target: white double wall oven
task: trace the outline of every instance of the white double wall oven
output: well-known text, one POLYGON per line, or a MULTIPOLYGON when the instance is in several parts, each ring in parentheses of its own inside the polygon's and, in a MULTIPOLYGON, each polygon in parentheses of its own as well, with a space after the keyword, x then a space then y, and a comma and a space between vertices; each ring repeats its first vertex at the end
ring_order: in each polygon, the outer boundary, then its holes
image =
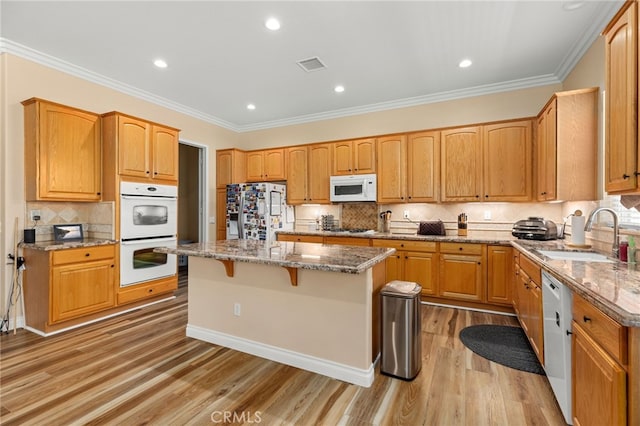
POLYGON ((177 243, 177 219, 178 191, 177 186, 148 184, 129 182, 121 182, 120 195, 120 286, 124 287, 173 275, 177 272, 177 256, 172 254, 155 253, 154 249, 158 247, 175 247, 177 243))

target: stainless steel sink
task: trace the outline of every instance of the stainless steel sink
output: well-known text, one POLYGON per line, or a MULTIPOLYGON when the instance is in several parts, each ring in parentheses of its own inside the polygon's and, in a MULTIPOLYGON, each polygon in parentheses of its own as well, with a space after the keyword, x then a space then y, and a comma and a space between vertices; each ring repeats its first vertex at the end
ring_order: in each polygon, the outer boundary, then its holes
POLYGON ((615 261, 606 256, 598 253, 592 252, 565 251, 547 250, 538 250, 539 253, 553 260, 568 260, 572 261, 593 262, 597 262, 612 263, 615 261))

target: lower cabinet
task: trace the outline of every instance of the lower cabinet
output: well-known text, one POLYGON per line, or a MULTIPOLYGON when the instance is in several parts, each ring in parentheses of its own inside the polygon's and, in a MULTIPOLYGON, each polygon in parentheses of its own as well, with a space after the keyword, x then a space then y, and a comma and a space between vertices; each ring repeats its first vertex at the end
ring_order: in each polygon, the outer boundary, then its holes
POLYGON ((418 283, 422 288, 422 295, 435 296, 437 293, 437 284, 438 280, 437 271, 437 243, 425 241, 406 241, 390 239, 373 239, 371 244, 375 247, 382 247, 395 248, 396 252, 387 258, 386 263, 386 281, 400 280, 418 283))
POLYGON ((486 245, 465 243, 444 243, 440 243, 439 288, 438 295, 446 298, 477 302, 486 302, 485 268, 486 250, 486 245))
POLYGON ((177 289, 177 276, 172 276, 162 279, 160 279, 136 285, 120 288, 117 295, 117 301, 118 305, 121 305, 149 298, 165 293, 171 292, 177 289))
POLYGON ((301 242, 320 243, 324 243, 324 237, 320 235, 304 235, 282 234, 277 234, 277 241, 294 242, 301 242))
POLYGON ((574 294, 573 310, 572 361, 572 392, 574 425, 586 426, 611 425, 627 425, 627 373, 624 367, 628 363, 627 350, 627 329, 619 324, 578 295, 574 294))
POLYGON ((25 319, 27 325, 41 331, 47 331, 49 326, 75 319, 111 308, 115 307, 115 270, 115 244, 99 246, 48 251, 25 248, 24 253, 27 265, 24 276, 25 319))
POLYGON ((489 245, 487 248, 487 303, 509 306, 512 304, 512 263, 513 249, 509 246, 499 246, 489 245))
POLYGON ((544 365, 544 352, 543 341, 544 337, 543 328, 542 300, 541 279, 541 268, 536 264, 525 256, 520 254, 516 256, 515 269, 515 288, 514 307, 519 321, 528 338, 530 343, 540 362, 544 365))

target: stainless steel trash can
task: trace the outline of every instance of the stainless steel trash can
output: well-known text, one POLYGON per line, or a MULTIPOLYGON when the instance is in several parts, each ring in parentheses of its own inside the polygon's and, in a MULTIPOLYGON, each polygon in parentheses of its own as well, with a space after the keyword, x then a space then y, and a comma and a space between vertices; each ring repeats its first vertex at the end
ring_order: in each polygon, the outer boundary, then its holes
POLYGON ((421 368, 421 325, 420 300, 421 286, 414 282, 400 281, 392 281, 381 289, 382 311, 381 362, 380 371, 384 374, 408 380, 415 379, 421 368))

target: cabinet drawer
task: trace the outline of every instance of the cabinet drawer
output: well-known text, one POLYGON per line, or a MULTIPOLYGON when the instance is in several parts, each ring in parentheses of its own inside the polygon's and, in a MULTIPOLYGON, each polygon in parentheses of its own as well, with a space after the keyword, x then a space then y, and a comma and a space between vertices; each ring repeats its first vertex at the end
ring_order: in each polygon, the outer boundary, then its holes
POLYGON ((120 289, 117 297, 119 305, 136 301, 141 299, 148 298, 164 293, 170 292, 177 289, 177 277, 174 277, 154 283, 137 285, 125 288, 126 289, 120 289))
POLYGON ((278 234, 278 241, 297 242, 323 243, 324 237, 320 235, 300 235, 282 234, 278 234))
POLYGON ((627 365, 627 329, 599 310, 579 295, 574 293, 573 302, 573 319, 577 323, 600 345, 621 364, 627 365))
POLYGON ((519 260, 519 265, 521 270, 525 271, 528 276, 539 286, 541 286, 541 268, 526 256, 520 253, 519 260))
POLYGON ((455 243, 441 242, 440 245, 440 253, 461 254, 469 254, 482 255, 483 244, 459 243, 455 243))
POLYGON ((53 251, 52 256, 52 264, 57 265, 69 263, 75 263, 103 259, 113 258, 115 255, 115 245, 106 245, 104 246, 99 246, 73 249, 53 251))
POLYGON ((356 246, 370 246, 371 238, 348 237, 328 236, 324 238, 324 243, 327 244, 349 245, 356 246))
POLYGON ((374 239, 371 244, 375 247, 383 247, 394 248, 397 250, 417 251, 424 252, 437 252, 437 243, 433 241, 421 241, 405 240, 383 239, 374 239))

